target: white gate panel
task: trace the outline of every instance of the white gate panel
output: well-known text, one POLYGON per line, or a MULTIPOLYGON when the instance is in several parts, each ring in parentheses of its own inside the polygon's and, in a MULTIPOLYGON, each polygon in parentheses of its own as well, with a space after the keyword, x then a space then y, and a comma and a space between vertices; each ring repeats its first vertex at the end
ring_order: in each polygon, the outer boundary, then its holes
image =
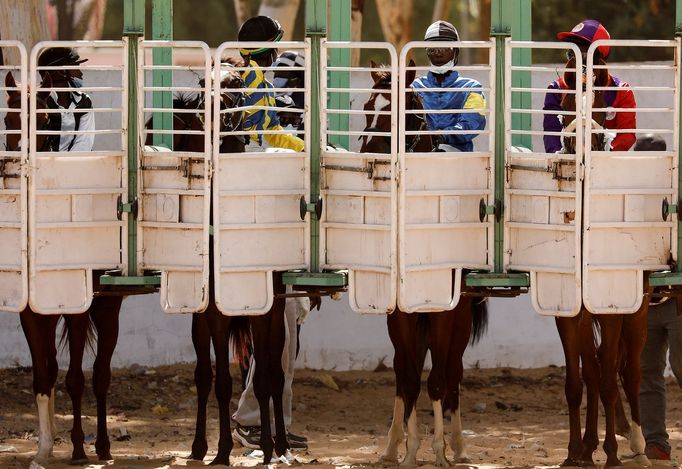
POLYGON ((206 43, 191 41, 141 41, 139 58, 143 72, 139 76, 139 97, 145 100, 139 111, 139 126, 144 145, 140 154, 138 249, 139 271, 161 271, 160 301, 165 313, 191 313, 205 310, 209 300, 209 246, 211 178, 211 109, 212 91, 211 70, 212 56, 206 43), (159 130, 145 129, 145 124, 153 112, 160 112, 164 109, 154 107, 153 94, 162 91, 173 94, 173 130, 159 130), (152 58, 153 52, 170 47, 175 57, 190 65, 173 64, 169 65, 153 65, 152 58), (164 71, 172 76, 170 86, 160 86, 153 84, 153 71, 164 71), (160 146, 150 146, 153 135, 171 135, 173 150, 160 146))
MULTIPOLYGON (((266 313, 271 308, 274 296, 273 283, 273 272, 294 269, 307 269, 309 258, 309 234, 308 221, 302 221, 300 215, 300 198, 309 199, 309 145, 317 143, 310 141, 309 130, 311 126, 306 109, 310 108, 310 97, 307 91, 305 109, 288 110, 303 114, 306 132, 305 137, 306 146, 303 152, 284 151, 257 144, 268 135, 296 132, 281 130, 218 130, 223 116, 231 117, 235 113, 251 113, 261 111, 277 111, 276 107, 261 105, 221 110, 218 104, 214 105, 213 159, 215 170, 213 186, 213 234, 215 299, 219 310, 225 315, 257 315, 266 313), (219 148, 225 138, 248 137, 250 142, 245 152, 219 148)), ((239 57, 239 48, 256 48, 271 47, 272 43, 231 42, 222 44, 215 52, 214 63, 221 64, 221 71, 236 70, 244 77, 250 69, 242 66, 232 67, 221 62, 228 56, 239 57)), ((295 50, 310 58, 310 43, 306 42, 278 42, 277 47, 280 51, 295 50)), ((243 86, 224 88, 218 80, 214 80, 214 103, 222 93, 247 94, 254 91, 243 86)), ((310 89, 310 64, 306 61, 305 74, 305 91, 310 89)), ((291 92, 296 90, 271 88, 272 93, 291 92)), ((272 71, 273 67, 261 69, 272 71)))
MULTIPOLYGON (((612 51, 620 47, 663 49, 670 58, 668 63, 649 64, 641 62, 606 66, 610 73, 629 83, 637 101, 637 129, 619 129, 617 133, 633 133, 638 137, 652 132, 664 137, 667 143, 667 151, 634 151, 634 147, 628 150, 614 151, 597 151, 585 146, 585 192, 583 282, 583 300, 587 309, 596 314, 632 313, 638 310, 643 300, 643 272, 670 269, 669 261, 676 252, 676 220, 663 220, 661 213, 662 199, 677 200, 677 165, 679 126, 679 39, 672 41, 597 41, 588 52, 587 73, 590 78, 601 67, 592 65, 593 52, 598 46, 609 45, 612 51), (649 70, 646 82, 634 82, 628 75, 628 70, 649 70)), ((590 97, 593 91, 611 93, 620 89, 614 86, 597 87, 588 78, 586 93, 590 97)), ((591 118, 595 112, 606 111, 608 120, 613 108, 594 108, 591 100, 587 100, 586 115, 591 118)), ((592 135, 606 132, 588 125, 585 131, 586 141, 591 141, 592 135)), ((616 133, 607 129, 606 137, 614 137, 616 133)))
MULTIPOLYGON (((407 56, 412 50, 433 47, 434 42, 410 42, 402 49, 400 57, 400 91, 401 103, 399 129, 405 129, 409 114, 425 114, 477 112, 485 116, 487 122, 483 130, 432 131, 409 129, 400 131, 398 148, 400 165, 399 216, 399 255, 400 277, 398 304, 401 310, 407 312, 427 312, 453 309, 460 299, 462 269, 492 269, 493 220, 479 222, 479 203, 482 198, 491 204, 494 197, 494 168, 493 159, 494 137, 494 106, 495 58, 494 41, 453 43, 453 47, 483 51, 487 57, 487 62, 473 65, 458 64, 455 69, 461 76, 476 79, 482 84, 482 88, 422 88, 419 93, 460 93, 474 90, 482 92, 485 98, 485 107, 432 111, 410 110, 408 105, 414 92, 406 82, 405 75, 413 71, 419 76, 426 75, 428 67, 408 67, 407 56), (463 152, 453 147, 441 145, 438 152, 412 152, 407 150, 408 138, 435 138, 440 135, 475 134, 473 151, 463 152)), ((438 47, 447 47, 446 43, 438 42, 438 47)))
POLYGON ((5 57, 15 56, 18 60, 16 65, 0 65, 0 86, 3 90, 0 107, 0 115, 4 117, 0 132, 2 140, 0 154, 0 311, 20 312, 26 307, 28 300, 28 253, 27 202, 28 196, 27 183, 28 127, 28 97, 27 93, 28 73, 28 58, 26 50, 21 42, 0 40, 0 46, 5 57), (15 85, 6 82, 5 77, 11 73, 15 85), (16 127, 9 122, 17 122, 16 127))
POLYGON ((348 284, 350 306, 355 312, 385 314, 395 310, 397 290, 397 188, 396 170, 398 137, 397 130, 398 96, 397 91, 398 63, 396 50, 389 43, 337 43, 323 41, 321 58, 323 83, 321 97, 322 109, 322 141, 327 142, 337 134, 348 139, 349 149, 327 146, 322 152, 322 184, 323 210, 320 233, 320 248, 321 266, 326 269, 349 269, 348 284), (372 68, 330 66, 327 60, 333 49, 369 50, 387 58, 387 63, 373 70, 391 74, 389 79, 382 86, 385 94, 390 96, 390 104, 384 96, 378 97, 374 110, 363 109, 364 104, 376 90, 370 75, 372 68), (386 152, 361 152, 360 140, 370 141, 373 137, 391 141, 385 146, 386 152), (340 94, 350 94, 351 109, 333 108, 332 96, 340 94), (349 122, 349 130, 335 130, 330 127, 335 116, 345 116, 349 122), (350 74, 350 88, 335 86, 331 81, 333 75, 350 74), (375 123, 379 116, 389 119, 390 129, 379 129, 375 123))
MULTIPOLYGON (((530 275, 530 291, 533 308, 540 314, 558 316, 575 316, 581 308, 581 207, 582 201, 581 168, 583 152, 581 145, 576 145, 576 154, 546 153, 541 138, 557 134, 542 131, 544 116, 557 112, 525 109, 513 104, 512 97, 530 95, 533 101, 541 103, 547 93, 556 93, 561 97, 568 93, 576 95, 576 88, 549 90, 545 87, 559 76, 576 70, 561 67, 533 64, 529 66, 511 66, 510 73, 505 73, 506 89, 511 91, 505 94, 505 156, 506 160, 505 199, 504 267, 506 271, 528 271, 530 275), (512 116, 531 115, 531 128, 512 128, 512 116), (533 149, 513 145, 515 136, 531 135, 533 149), (512 87, 512 75, 526 74, 525 86, 512 87), (543 87, 533 87, 530 80, 541 83, 543 87)), ((506 63, 512 64, 512 52, 525 49, 538 50, 557 49, 556 53, 572 50, 578 58, 577 69, 581 69, 581 56, 577 45, 563 43, 521 42, 507 40, 506 46, 506 63)), ((582 127, 578 126, 574 132, 565 131, 560 134, 575 137, 578 142, 582 142, 582 127)), ((575 115, 582 115, 582 100, 577 99, 575 115)))
MULTIPOLYGON (((84 86, 78 90, 90 94, 96 130, 81 129, 69 131, 47 130, 45 125, 37 126, 37 114, 63 115, 61 109, 49 109, 43 100, 37 100, 35 92, 30 94, 30 175, 29 199, 30 305, 34 311, 44 314, 64 314, 85 312, 90 305, 93 294, 93 270, 126 269, 127 238, 124 234, 127 217, 118 218, 118 199, 127 200, 127 45, 125 41, 41 42, 33 48, 30 59, 31 89, 37 90, 41 82, 40 71, 48 72, 79 68, 84 74, 84 86), (89 58, 90 62, 74 66, 53 66, 37 67, 38 54, 51 47, 74 47, 83 58, 89 58), (73 136, 86 139, 94 134, 94 145, 91 151, 51 151, 42 143, 45 138, 66 138, 73 136)), ((54 92, 59 89, 53 86, 45 91, 54 92)))

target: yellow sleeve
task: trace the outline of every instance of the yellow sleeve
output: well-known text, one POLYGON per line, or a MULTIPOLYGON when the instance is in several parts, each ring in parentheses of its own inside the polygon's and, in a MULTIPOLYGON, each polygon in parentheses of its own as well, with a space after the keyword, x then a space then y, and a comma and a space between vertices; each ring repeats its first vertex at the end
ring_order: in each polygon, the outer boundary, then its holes
MULTIPOLYGON (((474 92, 470 92, 468 97, 463 107, 465 109, 485 109, 486 105, 486 101, 482 94, 474 92)), ((478 112, 482 115, 486 115, 482 112, 478 112)))
MULTIPOLYGON (((302 152, 304 149, 304 141, 296 136, 291 134, 283 134, 267 134, 263 136, 271 147, 285 148, 293 150, 297 152, 302 152)), ((284 130, 280 125, 268 127, 268 130, 284 130)))

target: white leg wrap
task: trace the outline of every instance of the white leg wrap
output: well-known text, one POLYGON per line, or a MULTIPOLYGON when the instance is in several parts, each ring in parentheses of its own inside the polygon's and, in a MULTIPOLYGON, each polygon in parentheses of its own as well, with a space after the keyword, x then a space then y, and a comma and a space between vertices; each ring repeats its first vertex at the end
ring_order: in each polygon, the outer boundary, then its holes
POLYGON ((401 465, 404 467, 417 467, 416 457, 420 442, 419 439, 416 409, 414 406, 410 411, 407 424, 408 433, 407 442, 407 450, 406 455, 401 465))
POLYGON ((635 461, 638 465, 642 466, 647 467, 651 465, 651 463, 645 454, 645 447, 646 443, 640 426, 633 422, 632 421, 631 428, 630 449, 636 454, 635 461))
POLYGON ((461 410, 459 407, 451 416, 451 428, 452 432, 451 437, 451 446, 454 453, 455 463, 466 463, 470 462, 470 459, 466 452, 465 444, 462 432, 461 415, 461 410))
POLYGON ((442 404, 442 400, 432 401, 434 417, 434 432, 432 445, 436 458, 436 465, 439 467, 447 467, 449 464, 445 456, 444 426, 442 404))
POLYGON ((397 463, 398 459, 398 446, 402 443, 404 435, 403 425, 404 415, 404 405, 403 401, 400 397, 396 396, 394 402, 393 416, 388 435, 388 441, 386 449, 380 459, 382 462, 391 463, 397 463))
POLYGON ((53 437, 51 429, 49 414, 49 403, 50 397, 43 394, 38 394, 36 397, 36 402, 38 411, 39 425, 39 433, 38 450, 34 459, 38 463, 43 465, 48 462, 50 455, 51 457, 53 446, 53 437))

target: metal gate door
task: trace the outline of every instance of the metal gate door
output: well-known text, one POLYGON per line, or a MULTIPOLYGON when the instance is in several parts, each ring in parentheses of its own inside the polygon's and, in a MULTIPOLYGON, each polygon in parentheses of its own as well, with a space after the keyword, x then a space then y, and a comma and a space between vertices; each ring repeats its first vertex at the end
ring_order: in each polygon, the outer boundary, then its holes
MULTIPOLYGON (((591 78, 601 67, 593 64, 592 58, 597 47, 608 46, 613 50, 621 47, 663 50, 669 59, 666 63, 646 63, 608 64, 608 72, 628 82, 637 99, 637 129, 616 122, 616 129, 598 129, 591 125, 587 125, 585 131, 586 141, 590 142, 593 136, 603 134, 609 139, 614 138, 611 144, 617 151, 596 151, 586 144, 585 155, 585 196, 583 248, 583 302, 592 313, 631 313, 638 310, 643 300, 643 271, 669 269, 669 260, 676 251, 676 220, 661 219, 661 206, 663 199, 675 200, 677 192, 677 161, 679 138, 679 38, 674 41, 596 41, 588 51, 587 74, 591 78), (628 146, 638 137, 651 133, 662 135, 667 143, 667 151, 636 151, 628 146), (642 75, 642 70, 652 70, 642 75), (627 135, 633 136, 625 143, 627 135)), ((587 79, 586 95, 591 96, 594 91, 604 93, 606 108, 593 107, 592 100, 587 100, 586 111, 588 124, 594 119, 597 112, 605 112, 607 128, 610 119, 621 119, 627 111, 617 98, 611 103, 608 96, 623 92, 622 84, 611 81, 608 86, 595 86, 592 79, 587 79)))
POLYGON ((397 153, 398 74, 397 54, 392 45, 385 43, 335 43, 322 41, 322 75, 323 83, 321 96, 322 110, 322 142, 345 141, 344 145, 328 146, 322 150, 322 181, 321 190, 323 206, 320 240, 320 255, 323 269, 349 269, 348 285, 350 305, 353 310, 360 313, 391 313, 395 308, 397 284, 397 195, 396 173, 397 153), (367 51, 387 62, 375 68, 331 66, 327 60, 334 49, 349 49, 367 51), (349 130, 334 130, 333 123, 345 121, 349 130), (381 128, 377 122, 379 118, 387 120, 386 128, 381 128), (371 95, 375 98, 374 105, 365 105, 371 95), (377 81, 372 81, 371 72, 376 73, 377 81))
POLYGON ((27 183, 28 127, 28 102, 27 98, 28 68, 28 59, 26 50, 21 42, 1 40, 0 45, 7 64, 0 66, 3 90, 0 111, 4 123, 0 128, 0 134, 4 140, 0 156, 0 310, 5 311, 20 312, 26 307, 28 299, 27 225, 28 221, 27 201, 28 197, 27 183), (9 58, 16 58, 16 65, 11 65, 9 58))
MULTIPOLYGON (((94 118, 96 130, 47 130, 48 125, 37 125, 37 114, 62 117, 62 122, 68 118, 60 109, 49 109, 44 100, 36 98, 36 93, 30 94, 30 176, 29 199, 30 305, 34 311, 44 314, 80 313, 88 310, 93 294, 93 270, 125 269, 127 256, 127 243, 123 231, 127 218, 124 213, 122 219, 117 215, 118 199, 127 200, 127 107, 127 45, 125 41, 41 42, 34 47, 30 60, 31 90, 38 90, 41 82, 40 72, 59 73, 64 70, 79 69, 84 72, 84 86, 78 90, 88 93, 92 101, 91 115, 80 120, 94 118), (99 59, 73 66, 37 66, 38 55, 49 47, 75 47, 83 58, 96 56, 91 51, 97 51, 99 59), (50 144, 44 139, 59 139, 60 149, 72 136, 74 141, 73 151, 49 151, 50 144), (90 139, 94 139, 92 150, 75 150, 91 146, 90 139)), ((52 86, 42 90, 53 92, 60 90, 52 86)))
MULTIPOLYGON (((421 88, 418 93, 422 100, 427 93, 468 94, 466 108, 423 111, 409 105, 415 92, 405 80, 406 74, 413 70, 419 76, 427 73, 428 67, 408 66, 407 57, 412 50, 433 47, 433 42, 413 42, 406 45, 400 54, 400 94, 401 102, 398 145, 400 172, 399 209, 399 255, 400 279, 398 304, 402 311, 409 312, 451 310, 459 301, 463 269, 492 269, 492 251, 493 221, 479 222, 479 203, 481 199, 493 201, 494 105, 495 59, 494 41, 452 43, 462 51, 468 49, 485 54, 484 62, 471 65, 457 65, 453 74, 474 78, 482 84, 481 88, 469 88, 470 84, 462 85, 458 82, 450 86, 421 88), (444 114, 478 113, 486 118, 485 128, 478 130, 450 130, 430 131, 407 128, 407 118, 424 113, 427 119, 444 114), (415 139, 439 138, 459 140, 466 135, 475 135, 471 149, 462 144, 459 148, 441 145, 437 151, 416 151, 415 139), (472 89, 483 94, 486 101, 470 99, 472 89)), ((438 47, 447 47, 446 43, 438 42, 438 47)))
MULTIPOLYGON (((214 104, 214 128, 213 159, 215 170, 213 188, 213 243, 215 263, 214 272, 215 297, 218 308, 225 315, 256 315, 266 313, 271 307, 273 299, 273 272, 294 269, 307 269, 309 257, 309 222, 301 220, 300 199, 309 195, 309 145, 318 143, 309 141, 309 129, 312 124, 303 109, 294 110, 304 114, 306 147, 302 152, 278 151, 258 143, 273 135, 294 134, 285 130, 244 130, 240 127, 251 113, 276 112, 277 108, 269 104, 256 102, 252 105, 222 110, 214 104), (238 128, 218 130, 222 116, 230 117, 235 113, 245 113, 238 128), (249 144, 244 152, 231 148, 221 148, 228 138, 249 137, 249 144)), ((246 76, 251 69, 243 66, 232 67, 221 62, 230 55, 238 57, 240 48, 257 48, 272 47, 272 43, 232 42, 223 44, 215 51, 214 62, 221 72, 235 70, 246 76)), ((214 90, 214 101, 223 93, 249 94, 253 100, 266 95, 254 92, 247 84, 225 87, 215 79, 214 90)), ((310 42, 281 42, 276 44, 279 50, 296 50, 309 57, 310 42)), ((310 89, 310 63, 305 63, 305 91, 310 89)), ((272 93, 292 91, 296 90, 271 88, 272 93)), ((306 110, 310 105, 310 95, 306 92, 306 110)))
POLYGON ((144 102, 139 111, 139 126, 143 144, 140 155, 138 249, 140 271, 161 271, 160 299, 162 308, 168 313, 184 313, 204 311, 209 301, 209 231, 211 144, 211 53, 206 43, 190 41, 140 41, 140 66, 144 72, 139 75, 139 97, 144 102), (173 130, 150 130, 146 124, 151 124, 151 112, 157 120, 164 115, 161 104, 164 99, 172 102, 172 109, 166 111, 173 130), (152 54, 171 48, 176 62, 170 65, 152 65, 152 54), (166 135, 166 145, 152 145, 163 140, 166 135))
MULTIPOLYGON (((523 66, 511 66, 511 73, 506 73, 506 89, 511 91, 505 94, 505 151, 506 155, 504 261, 506 271, 530 271, 530 292, 534 309, 540 314, 559 316, 574 316, 581 308, 581 224, 582 186, 580 182, 583 151, 582 145, 576 144, 574 153, 555 152, 560 146, 562 137, 573 137, 579 143, 584 139, 582 126, 560 132, 540 130, 548 119, 555 119, 559 116, 582 116, 582 100, 576 100, 576 111, 572 113, 559 111, 558 103, 563 96, 577 96, 577 85, 572 88, 553 87, 549 90, 546 85, 567 73, 575 73, 575 69, 568 69, 564 66, 534 64, 523 66), (525 74, 522 86, 512 87, 512 78, 525 74), (513 140, 523 138, 531 141, 522 147, 513 140), (531 107, 522 106, 524 100, 512 103, 519 97, 526 97, 526 101, 531 107), (521 117, 513 127, 512 117, 521 117)), ((506 63, 512 64, 512 51, 554 51, 563 58, 566 50, 572 50, 577 58, 576 68, 581 69, 581 56, 577 46, 565 43, 519 42, 508 40, 506 44, 506 63)))

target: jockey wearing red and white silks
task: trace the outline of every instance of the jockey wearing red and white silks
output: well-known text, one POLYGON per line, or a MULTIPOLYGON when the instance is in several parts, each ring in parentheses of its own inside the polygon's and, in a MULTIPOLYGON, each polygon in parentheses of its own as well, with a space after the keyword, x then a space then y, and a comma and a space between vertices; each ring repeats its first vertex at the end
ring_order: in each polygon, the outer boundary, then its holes
MULTIPOLYGON (((604 98, 606 105, 610 108, 637 108, 634 94, 628 83, 623 81, 609 74, 609 87, 618 87, 618 90, 604 90, 604 98)), ((605 128, 613 130, 630 129, 636 129, 636 113, 625 111, 612 111, 606 110, 605 128)), ((610 146, 610 151, 622 151, 629 150, 636 141, 636 136, 634 131, 617 133, 610 146)), ((559 132, 563 129, 559 119, 558 114, 546 114, 544 117, 543 128, 545 132, 559 132)), ((551 110, 562 111, 560 103, 562 94, 558 93, 546 93, 543 110, 551 110)), ((562 148, 560 137, 556 135, 544 135, 545 153, 555 153, 562 148)), ((562 77, 549 85, 548 89, 568 89, 569 87, 562 77)))

